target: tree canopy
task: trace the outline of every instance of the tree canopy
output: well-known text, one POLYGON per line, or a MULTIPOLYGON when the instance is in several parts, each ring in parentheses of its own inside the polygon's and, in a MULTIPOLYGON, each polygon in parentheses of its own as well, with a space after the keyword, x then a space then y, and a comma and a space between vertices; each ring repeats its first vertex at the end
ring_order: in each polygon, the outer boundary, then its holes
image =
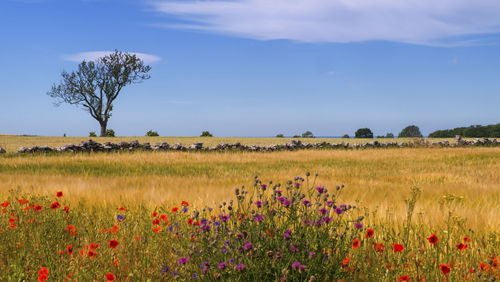
POLYGON ((373 132, 368 128, 359 128, 355 133, 355 138, 373 138, 373 132))
POLYGON ((423 136, 420 131, 419 127, 414 125, 411 125, 406 127, 399 133, 398 137, 401 138, 408 138, 412 137, 415 138, 419 138, 423 137, 423 136))

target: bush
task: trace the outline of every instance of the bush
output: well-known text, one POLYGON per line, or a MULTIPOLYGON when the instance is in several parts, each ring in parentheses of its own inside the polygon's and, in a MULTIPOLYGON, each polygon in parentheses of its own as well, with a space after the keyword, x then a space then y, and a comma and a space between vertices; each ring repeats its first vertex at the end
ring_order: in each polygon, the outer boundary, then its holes
POLYGON ((105 137, 115 137, 115 131, 111 129, 107 129, 105 135, 105 137))
POLYGON ((385 137, 386 138, 394 138, 394 134, 392 133, 387 133, 385 137))
POLYGON ((150 131, 147 131, 146 136, 151 137, 157 137, 159 136, 158 132, 152 130, 148 130, 150 131))
POLYGON ((301 136, 299 135, 294 135, 293 138, 301 138, 301 136))
POLYGON ((302 134, 302 138, 315 138, 315 137, 311 131, 307 131, 302 134))
POLYGON ((203 131, 200 136, 201 137, 213 137, 213 135, 208 131, 203 131))
POLYGON ((368 128, 359 128, 355 133, 355 138, 373 138, 373 132, 368 128))
POLYGON ((93 132, 89 132, 89 137, 97 137, 96 133, 92 131, 93 132))
POLYGON ((282 134, 278 134, 277 133, 276 138, 284 138, 284 135, 282 134))
POLYGON ((344 138, 346 138, 347 139, 351 137, 347 134, 345 134, 341 137, 344 138))
POLYGON ((410 125, 405 128, 400 132, 398 137, 401 138, 419 138, 423 137, 423 136, 420 131, 419 127, 418 127, 414 125, 410 125))

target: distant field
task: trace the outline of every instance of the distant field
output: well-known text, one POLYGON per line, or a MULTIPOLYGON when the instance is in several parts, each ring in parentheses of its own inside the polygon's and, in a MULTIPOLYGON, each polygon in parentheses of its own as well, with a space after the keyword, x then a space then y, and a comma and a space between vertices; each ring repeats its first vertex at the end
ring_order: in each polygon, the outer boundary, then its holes
MULTIPOLYGON (((119 137, 107 138, 95 137, 91 138, 87 137, 49 137, 0 135, 0 147, 4 148, 9 152, 14 152, 21 147, 31 147, 37 145, 41 145, 53 147, 57 147, 65 145, 79 143, 91 139, 101 143, 106 142, 110 142, 117 143, 123 141, 130 141, 137 140, 142 143, 148 142, 152 144, 162 142, 166 142, 170 144, 181 143, 184 145, 190 145, 194 143, 201 142, 206 146, 213 146, 222 143, 233 143, 238 142, 249 145, 267 145, 287 143, 291 140, 300 140, 305 143, 314 143, 321 142, 340 143, 344 142, 355 143, 362 143, 377 140, 381 142, 389 142, 396 141, 403 142, 413 140, 410 138, 383 139, 329 138, 256 138, 234 137, 119 137)), ((432 139, 432 141, 449 140, 453 139, 440 138, 432 139)))
MULTIPOLYGON (((35 155, 0 157, 0 198, 11 190, 44 194, 59 190, 65 191, 68 201, 83 202, 102 207, 113 207, 119 204, 135 205, 141 203, 151 206, 165 205, 180 199, 189 201, 199 206, 209 205, 231 197, 234 188, 244 184, 250 185, 254 176, 258 175, 265 180, 283 181, 303 174, 307 171, 320 173, 319 183, 331 188, 341 184, 347 185, 341 201, 350 202, 359 200, 361 205, 377 211, 377 218, 400 222, 405 216, 405 205, 403 200, 413 185, 423 189, 422 197, 417 206, 417 210, 429 225, 442 224, 443 212, 438 202, 441 196, 448 193, 464 196, 464 203, 457 213, 469 220, 469 226, 482 230, 498 230, 500 226, 498 212, 500 205, 500 148, 401 148, 399 149, 331 150, 324 151, 312 150, 289 152, 260 153, 240 152, 205 153, 187 152, 147 152, 100 154, 35 155)), ((27 146, 39 144, 57 145, 80 141, 86 138, 23 138, 9 137, 1 142, 9 141, 10 146, 27 146)), ((286 142, 290 139, 254 138, 250 139, 232 138, 206 138, 210 145, 220 142, 272 143, 276 141, 286 142)), ((201 138, 141 138, 140 141, 195 142, 201 138)), ((110 138, 97 141, 131 140, 136 138, 110 138)))

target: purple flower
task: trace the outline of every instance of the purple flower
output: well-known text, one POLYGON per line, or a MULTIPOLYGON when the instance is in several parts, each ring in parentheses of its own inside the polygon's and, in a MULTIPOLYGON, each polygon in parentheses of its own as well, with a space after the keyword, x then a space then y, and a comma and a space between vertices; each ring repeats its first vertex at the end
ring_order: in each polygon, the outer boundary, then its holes
POLYGON ((255 202, 255 205, 259 208, 261 208, 263 203, 261 202, 263 201, 259 201, 255 202))
POLYGON ((188 209, 187 207, 183 207, 181 211, 184 213, 185 213, 189 210, 188 209))
POLYGON ((267 185, 266 184, 263 184, 262 183, 261 188, 266 189, 267 187, 267 185))
POLYGON ((288 239, 289 239, 293 236, 291 236, 292 231, 290 230, 286 230, 283 235, 283 238, 288 239))
POLYGON ((291 245, 289 249, 290 249, 290 251, 294 252, 298 252, 299 250, 296 246, 292 245, 291 245))
POLYGON ((324 193, 326 189, 322 186, 319 186, 315 188, 318 193, 320 194, 324 193))
POLYGON ((343 209, 339 207, 338 206, 335 210, 335 212, 339 215, 343 214, 344 213, 344 209, 343 209))
POLYGON ((303 200, 302 204, 303 202, 303 205, 308 206, 312 205, 310 204, 312 203, 308 200, 303 200))
POLYGON ((306 267, 299 262, 297 261, 295 262, 294 262, 291 264, 292 268, 300 270, 304 270, 305 268, 306 267))
POLYGON ((325 208, 323 208, 318 211, 323 215, 324 215, 329 211, 325 208))
POLYGON ((117 215, 117 221, 119 222, 123 222, 121 221, 125 220, 125 216, 123 215, 117 215))
POLYGON ((224 222, 227 222, 229 220, 230 216, 228 215, 219 215, 219 219, 224 222))
POLYGON ((282 191, 280 190, 275 190, 274 192, 278 195, 276 196, 281 196, 282 195, 282 191))
POLYGON ((253 248, 253 247, 252 243, 248 242, 246 243, 242 246, 243 251, 244 250, 247 251, 253 248))
POLYGON ((238 271, 241 271, 245 269, 246 268, 245 264, 239 264, 234 268, 238 271))
POLYGON ((312 224, 312 221, 308 219, 307 219, 303 221, 304 225, 309 226, 312 224))
POLYGON ((362 229, 363 227, 363 223, 359 222, 355 222, 354 225, 356 229, 362 229))
POLYGON ((259 222, 263 221, 265 219, 264 216, 260 215, 255 215, 254 217, 254 221, 259 222))
POLYGON ((332 207, 334 204, 334 202, 332 201, 327 201, 326 204, 328 207, 332 207))
POLYGON ((197 274, 195 273, 193 273, 192 276, 193 279, 197 279, 197 274))
POLYGON ((300 187, 302 184, 298 182, 294 182, 296 183, 294 184, 296 187, 300 187))
POLYGON ((202 230, 207 232, 211 230, 211 226, 207 224, 204 224, 204 226, 203 224, 201 228, 202 230))
POLYGON ((314 256, 316 253, 314 251, 310 251, 309 254, 309 256, 314 256))
POLYGON ((227 263, 226 262, 222 262, 218 264, 218 269, 221 270, 225 269, 227 267, 227 263))
POLYGON ((322 220, 326 223, 328 224, 329 223, 333 220, 331 217, 323 217, 322 220))
POLYGON ((161 274, 163 274, 167 273, 170 269, 166 264, 162 269, 161 272, 161 274))
POLYGON ((187 263, 188 261, 189 263, 190 258, 188 257, 182 257, 184 258, 179 258, 178 260, 178 264, 183 265, 187 263))

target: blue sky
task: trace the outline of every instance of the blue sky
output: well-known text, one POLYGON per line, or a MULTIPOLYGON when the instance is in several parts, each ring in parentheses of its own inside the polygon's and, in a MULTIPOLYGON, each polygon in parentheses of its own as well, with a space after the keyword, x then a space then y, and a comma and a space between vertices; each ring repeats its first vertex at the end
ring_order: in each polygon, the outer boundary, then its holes
POLYGON ((117 100, 109 126, 122 136, 140 136, 150 129, 156 130, 163 136, 194 136, 207 129, 218 136, 273 136, 279 133, 294 135, 309 130, 319 136, 352 135, 357 128, 370 127, 377 136, 390 132, 397 134, 406 125, 417 124, 424 134, 440 129, 477 124, 500 123, 500 2, 491 0, 472 1, 464 0, 419 1, 375 0, 235 0, 221 1, 61 0, 0 0, 0 134, 28 134, 54 136, 86 136, 89 131, 98 131, 98 123, 81 109, 71 105, 53 106, 53 100, 46 95, 52 84, 59 81, 61 70, 75 70, 78 60, 115 49, 141 54, 152 67, 152 78, 144 83, 127 87, 117 100))

